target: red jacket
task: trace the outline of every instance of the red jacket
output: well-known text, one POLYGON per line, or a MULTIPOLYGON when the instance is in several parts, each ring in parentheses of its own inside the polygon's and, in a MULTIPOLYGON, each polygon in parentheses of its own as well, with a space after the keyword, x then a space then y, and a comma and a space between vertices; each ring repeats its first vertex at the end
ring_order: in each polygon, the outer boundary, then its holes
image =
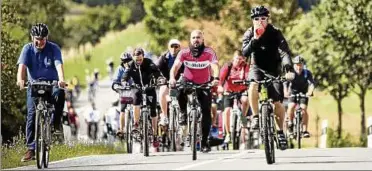
POLYGON ((224 88, 224 91, 231 92, 240 92, 247 89, 247 86, 241 85, 232 84, 232 81, 235 80, 245 80, 248 78, 249 66, 248 64, 242 64, 236 67, 232 66, 231 69, 229 76, 228 76, 226 82, 225 79, 228 73, 228 65, 230 64, 225 64, 222 68, 220 74, 220 84, 218 84, 224 88), (224 85, 221 84, 225 81, 224 85))

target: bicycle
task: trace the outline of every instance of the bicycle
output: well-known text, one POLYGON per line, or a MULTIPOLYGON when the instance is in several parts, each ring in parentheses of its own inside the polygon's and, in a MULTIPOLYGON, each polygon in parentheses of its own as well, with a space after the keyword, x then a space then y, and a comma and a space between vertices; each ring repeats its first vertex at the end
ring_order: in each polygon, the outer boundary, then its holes
POLYGON ((281 76, 275 77, 270 75, 263 71, 265 78, 261 81, 250 80, 248 81, 246 80, 242 82, 247 85, 251 82, 255 82, 259 84, 259 127, 260 135, 262 139, 264 145, 266 160, 269 165, 275 163, 275 151, 274 142, 279 149, 276 127, 275 122, 274 107, 273 100, 268 97, 268 87, 274 82, 278 82, 282 83, 286 80, 280 77, 281 76))
POLYGON ((131 133, 131 138, 135 139, 140 142, 142 141, 142 146, 143 152, 145 157, 149 156, 149 145, 153 140, 151 139, 153 134, 152 125, 150 121, 150 107, 147 103, 147 99, 146 90, 150 89, 155 87, 156 86, 150 84, 150 85, 141 86, 136 84, 134 84, 129 86, 125 86, 124 89, 137 89, 141 91, 142 97, 142 103, 140 115, 140 119, 139 124, 142 129, 139 134, 140 136, 138 137, 134 137, 133 134, 135 134, 134 129, 131 133))
POLYGON ((176 87, 184 89, 184 91, 191 91, 191 93, 188 93, 188 104, 190 108, 190 111, 188 115, 188 123, 187 127, 188 137, 188 141, 191 140, 192 157, 192 161, 197 159, 197 140, 200 140, 200 135, 201 113, 200 104, 197 98, 197 94, 196 93, 197 89, 206 90, 210 90, 212 86, 210 83, 200 84, 202 85, 191 83, 193 82, 189 82, 179 83, 180 82, 176 83, 176 87))
MULTIPOLYGON (((25 87, 26 89, 31 88, 31 97, 36 98, 35 103, 36 110, 35 114, 35 141, 36 147, 35 145, 36 160, 37 168, 40 169, 43 167, 48 169, 49 161, 49 155, 50 149, 52 142, 52 132, 51 125, 54 119, 54 113, 55 109, 54 105, 50 102, 52 97, 53 87, 58 85, 58 81, 52 81, 36 80, 38 81, 27 82, 25 87)), ((59 88, 65 90, 67 89, 59 88)))
POLYGON ((121 105, 125 105, 125 125, 124 136, 119 136, 121 139, 122 140, 124 139, 126 143, 127 153, 132 153, 133 149, 133 138, 131 133, 133 129, 133 116, 132 105, 130 104, 133 104, 133 92, 131 88, 131 87, 126 86, 122 86, 121 83, 115 83, 112 85, 112 89, 120 94, 120 103, 121 105), (116 84, 116 88, 115 86, 116 84))
POLYGON ((292 138, 295 138, 297 142, 298 148, 299 149, 301 149, 302 130, 303 122, 302 124, 303 111, 302 107, 300 105, 300 100, 303 99, 309 99, 307 98, 309 97, 302 93, 298 93, 290 95, 290 98, 294 98, 295 99, 294 103, 296 104, 295 116, 293 124, 293 128, 294 128, 293 132, 294 134, 292 138))

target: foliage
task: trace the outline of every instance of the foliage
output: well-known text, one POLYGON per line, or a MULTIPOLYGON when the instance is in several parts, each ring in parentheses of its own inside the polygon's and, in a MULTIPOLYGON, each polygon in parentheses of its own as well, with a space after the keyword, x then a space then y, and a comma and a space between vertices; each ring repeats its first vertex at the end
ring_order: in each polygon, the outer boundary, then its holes
POLYGON ((110 30, 120 30, 125 28, 130 17, 130 9, 123 5, 113 6, 115 5, 107 5, 100 7, 95 7, 88 11, 80 18, 76 20, 72 20, 66 23, 66 27, 69 31, 71 35, 70 39, 68 41, 69 47, 75 47, 89 42, 94 45, 98 43, 100 38, 110 30))
POLYGON ((336 131, 331 128, 327 128, 327 148, 331 148, 348 147, 360 147, 363 143, 353 141, 354 137, 352 137, 349 133, 343 134, 341 138, 338 135, 337 131, 336 131))

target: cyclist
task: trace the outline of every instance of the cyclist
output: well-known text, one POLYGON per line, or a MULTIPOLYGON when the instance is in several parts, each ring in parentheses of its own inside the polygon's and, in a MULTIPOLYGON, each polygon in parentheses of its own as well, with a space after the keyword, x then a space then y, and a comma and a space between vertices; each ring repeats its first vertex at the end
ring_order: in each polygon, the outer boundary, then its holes
POLYGON ((98 129, 98 125, 100 118, 101 114, 100 113, 97 109, 95 103, 91 103, 91 107, 85 114, 85 121, 87 124, 88 129, 87 130, 88 137, 94 140, 98 139, 97 138, 98 129), (94 129, 94 131, 91 130, 94 129))
MULTIPOLYGON (((310 96, 313 94, 314 86, 314 82, 312 74, 309 70, 305 69, 304 68, 304 59, 300 56, 296 56, 293 61, 294 65, 295 73, 295 77, 293 81, 287 82, 286 83, 284 87, 284 92, 285 96, 289 97, 290 94, 302 93, 306 95, 306 96, 310 96)), ((307 110, 308 99, 306 98, 301 98, 299 102, 301 107, 303 110, 303 137, 305 138, 309 138, 311 134, 307 131, 308 125, 308 118, 309 118, 307 110)), ((296 106, 295 102, 295 98, 293 97, 294 98, 289 98, 289 101, 287 113, 289 114, 288 129, 289 133, 292 134, 293 132, 293 127, 294 111, 296 106)))
MULTIPOLYGON (((177 55, 181 49, 181 45, 179 40, 175 39, 171 39, 168 43, 168 51, 164 53, 158 58, 157 63, 156 63, 162 75, 168 80, 169 80, 170 70, 171 69, 173 65, 177 55)), ((160 116, 160 120, 159 124, 163 126, 167 125, 168 123, 168 105, 166 97, 169 95, 169 90, 167 85, 164 85, 159 87, 159 97, 160 95, 159 101, 161 109, 162 112, 160 116)), ((183 70, 183 66, 182 65, 181 71, 177 73, 176 79, 180 78, 180 74, 183 70)), ((182 100, 184 99, 180 99, 178 100, 182 100)))
MULTIPOLYGON (((115 76, 113 81, 113 85, 115 83, 121 83, 125 70, 129 67, 128 64, 131 60, 132 62, 132 56, 131 54, 127 52, 123 52, 122 54, 121 52, 120 58, 121 62, 116 71, 115 76)), ((125 125, 125 111, 126 105, 121 105, 120 111, 120 115, 119 130, 118 128, 117 134, 118 136, 122 136, 124 131, 125 125)))
POLYGON ((74 89, 76 93, 76 97, 79 97, 80 93, 80 82, 77 76, 75 74, 74 77, 72 79, 72 84, 74 89))
POLYGON ((242 55, 242 52, 239 50, 235 51, 233 61, 224 65, 221 71, 220 75, 221 81, 218 87, 219 92, 224 94, 224 113, 223 111, 224 117, 224 123, 226 131, 225 143, 230 143, 230 112, 233 105, 233 99, 230 93, 235 92, 241 92, 241 105, 242 113, 244 117, 241 117, 243 125, 246 126, 246 116, 249 106, 248 102, 247 86, 243 85, 239 85, 233 84, 233 80, 244 80, 248 78, 249 66, 245 61, 245 59, 242 55))
MULTIPOLYGON (((192 30, 190 37, 190 44, 189 48, 182 49, 178 54, 170 72, 170 78, 169 82, 172 87, 176 84, 176 80, 175 76, 181 67, 183 62, 185 67, 184 71, 184 75, 181 81, 188 81, 192 82, 196 84, 202 84, 210 82, 213 73, 213 80, 212 82, 213 86, 217 86, 219 81, 218 75, 219 73, 218 59, 213 49, 204 45, 204 36, 201 30, 192 30)), ((211 92, 204 90, 197 90, 197 97, 200 104, 202 115, 202 125, 202 135, 201 146, 202 152, 208 152, 211 150, 210 145, 214 143, 210 141, 208 143, 208 137, 210 132, 211 124, 211 92)), ((186 125, 187 115, 186 110, 187 104, 181 102, 187 102, 187 97, 185 91, 180 91, 179 97, 185 100, 179 101, 180 105, 180 113, 179 117, 180 125, 186 125)), ((212 136, 209 140, 215 140, 212 136)))
POLYGON ((78 114, 77 116, 75 109, 73 107, 69 107, 71 108, 68 108, 68 117, 70 124, 71 134, 72 136, 76 137, 77 135, 78 130, 80 125, 79 123, 78 114), (72 128, 71 127, 74 127, 74 129, 72 128))
POLYGON ((112 102, 112 106, 104 113, 103 121, 104 119, 105 126, 106 128, 104 132, 104 137, 106 137, 109 135, 116 135, 113 133, 115 133, 120 129, 118 129, 120 117, 120 110, 118 107, 119 101, 120 100, 116 99, 112 102))
MULTIPOLYGON (((291 58, 291 53, 287 43, 280 30, 272 25, 268 23, 269 15, 269 10, 263 6, 253 7, 251 11, 251 18, 253 22, 253 26, 246 31, 243 37, 242 52, 244 56, 250 59, 250 63, 249 80, 253 79, 257 81, 264 79, 263 71, 275 76, 281 75, 281 64, 286 72, 285 76, 288 81, 294 78, 293 68, 291 58)), ((279 127, 278 132, 278 137, 280 146, 283 150, 287 148, 287 141, 283 129, 284 116, 285 110, 281 103, 283 99, 283 84, 279 83, 273 83, 268 89, 268 94, 269 98, 273 99, 275 106, 275 113, 278 118, 277 123, 279 127)), ((258 84, 253 82, 252 82, 249 87, 248 93, 250 105, 252 108, 253 118, 252 127, 258 129, 258 84)))
POLYGON ((113 81, 113 76, 114 72, 113 74, 114 70, 114 63, 112 59, 112 57, 108 59, 107 62, 107 71, 111 81, 112 79, 113 81))
MULTIPOLYGON (((130 77, 133 79, 133 83, 143 86, 148 85, 154 79, 152 78, 159 79, 161 74, 157 66, 153 63, 151 59, 144 58, 144 50, 141 48, 135 48, 132 53, 133 59, 132 61, 128 63, 128 69, 125 70, 123 77, 124 82, 128 82, 130 77)), ((154 135, 153 147, 156 148, 159 146, 157 135, 157 126, 158 120, 156 110, 157 105, 156 98, 157 100, 155 88, 150 88, 145 90, 147 95, 147 102, 150 106, 150 114, 152 119, 153 137, 154 135)), ((134 123, 133 131, 137 132, 139 124, 140 109, 142 101, 142 92, 135 89, 133 101, 134 123)))
MULTIPOLYGON (((59 87, 65 87, 64 73, 62 56, 60 48, 58 45, 48 40, 49 31, 47 25, 42 23, 37 23, 31 27, 31 36, 32 42, 25 45, 22 50, 17 63, 18 67, 17 78, 17 85, 22 89, 24 88, 26 76, 26 68, 27 70, 28 80, 32 81, 40 79, 49 80, 58 80, 59 87)), ((31 89, 27 89, 27 109, 26 132, 26 141, 28 149, 21 161, 29 161, 35 158, 35 144, 34 140, 35 122, 35 99, 31 97, 31 89)), ((61 119, 65 101, 65 92, 60 90, 57 86, 53 90, 53 95, 52 102, 55 108, 54 117, 54 133, 58 134, 62 133, 62 128, 61 119)))
POLYGON ((215 86, 211 88, 212 99, 211 104, 211 119, 212 121, 210 134, 215 138, 218 138, 218 128, 217 121, 218 117, 217 114, 218 106, 218 102, 221 96, 217 91, 218 87, 219 86, 215 86))

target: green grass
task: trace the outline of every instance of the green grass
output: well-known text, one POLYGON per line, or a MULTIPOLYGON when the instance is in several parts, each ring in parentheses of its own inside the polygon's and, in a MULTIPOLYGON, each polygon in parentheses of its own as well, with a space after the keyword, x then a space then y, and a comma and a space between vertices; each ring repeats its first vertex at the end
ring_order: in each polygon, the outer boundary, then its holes
POLYGON ((109 32, 105 37, 101 38, 101 42, 89 51, 81 55, 75 56, 71 58, 65 59, 64 64, 65 71, 65 75, 66 79, 71 79, 75 74, 84 85, 85 83, 85 69, 89 69, 90 72, 93 72, 94 68, 98 68, 101 74, 102 78, 107 75, 106 66, 107 68, 106 60, 111 57, 112 57, 115 63, 115 69, 119 62, 119 57, 122 52, 126 50, 128 46, 134 47, 143 44, 149 40, 149 35, 145 31, 145 27, 143 23, 140 23, 136 25, 129 25, 127 29, 119 32, 109 32), (91 59, 89 62, 85 61, 84 55, 89 54, 87 53, 91 54, 91 59))
MULTIPOLYGON (((90 155, 105 154, 110 154, 125 153, 125 148, 116 148, 113 146, 102 144, 75 144, 70 146, 63 144, 54 144, 51 148, 50 157, 50 161, 55 161, 74 157, 90 155)), ((24 166, 31 165, 36 167, 36 161, 25 162, 21 162, 21 159, 25 153, 27 149, 24 143, 26 138, 22 137, 16 140, 10 145, 2 145, 1 164, 1 169, 11 168, 24 166)))
MULTIPOLYGON (((324 92, 315 92, 314 97, 310 98, 308 111, 310 115, 309 122, 309 132, 312 134, 310 139, 304 139, 304 145, 311 147, 315 147, 316 141, 316 137, 320 135, 322 120, 327 119, 329 127, 333 129, 337 128, 338 121, 337 104, 331 95, 327 94, 324 92), (316 124, 315 120, 317 114, 321 118, 318 124, 319 128, 318 133, 316 130, 316 124)), ((342 127, 344 134, 349 133, 355 141, 359 141, 360 131, 361 113, 359 107, 360 100, 355 93, 350 93, 348 97, 343 100, 342 104, 343 110, 342 122, 342 127)), ((367 123, 367 119, 372 116, 372 105, 368 105, 372 103, 372 91, 368 91, 366 97, 365 101, 365 105, 366 125, 367 123)))

